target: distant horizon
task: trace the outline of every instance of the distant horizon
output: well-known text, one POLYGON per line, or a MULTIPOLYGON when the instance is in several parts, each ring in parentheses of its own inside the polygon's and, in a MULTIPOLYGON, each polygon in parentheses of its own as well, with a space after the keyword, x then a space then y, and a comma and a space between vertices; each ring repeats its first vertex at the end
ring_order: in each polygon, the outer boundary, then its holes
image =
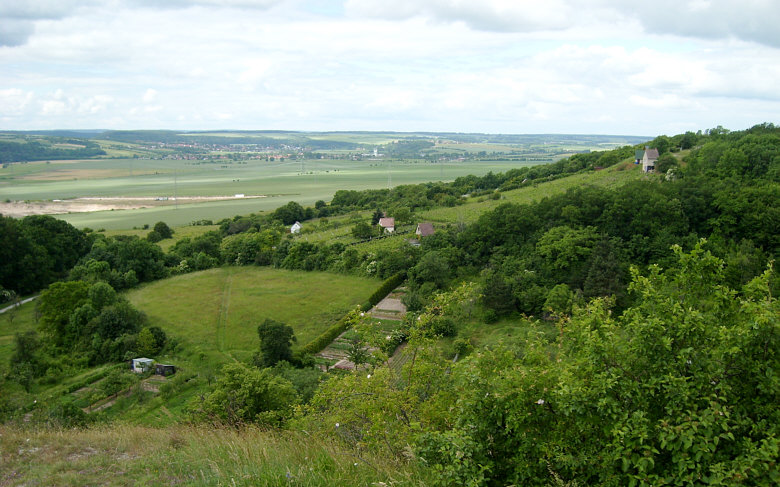
MULTIPOLYGON (((221 129, 217 128, 197 129, 176 129, 164 128, 146 129, 140 128, 130 129, 96 128, 92 129, 76 128, 55 128, 53 129, 0 129, 0 133, 54 134, 63 132, 84 133, 127 132, 163 132, 186 133, 276 133, 341 134, 359 133, 374 134, 389 134, 456 135, 501 135, 532 136, 598 136, 607 137, 611 136, 618 137, 648 137, 653 138, 659 135, 677 135, 675 134, 658 134, 652 135, 585 132, 471 132, 467 131, 403 130, 309 130, 287 129, 221 129)), ((710 127, 702 131, 716 127, 710 127)))

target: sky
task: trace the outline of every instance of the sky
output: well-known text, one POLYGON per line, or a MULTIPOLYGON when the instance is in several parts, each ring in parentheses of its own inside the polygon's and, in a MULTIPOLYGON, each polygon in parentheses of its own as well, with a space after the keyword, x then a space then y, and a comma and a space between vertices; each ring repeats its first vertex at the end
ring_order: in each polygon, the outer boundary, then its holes
POLYGON ((780 0, 205 0, 1 0, 0 5, 0 130, 87 129, 154 129, 199 130, 228 129, 326 131, 437 131, 497 133, 561 133, 643 135, 673 134, 722 126, 735 131, 763 122, 780 123, 780 0))

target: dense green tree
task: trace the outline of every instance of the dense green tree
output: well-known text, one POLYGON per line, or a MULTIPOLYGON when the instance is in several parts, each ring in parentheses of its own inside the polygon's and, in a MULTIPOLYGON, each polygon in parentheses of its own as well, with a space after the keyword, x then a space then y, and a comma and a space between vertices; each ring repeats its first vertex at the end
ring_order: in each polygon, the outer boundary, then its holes
POLYGON ((138 333, 137 342, 137 354, 144 357, 153 357, 158 353, 160 349, 158 346, 154 336, 149 328, 144 328, 138 333))
POLYGON ((0 215, 0 239, 3 243, 0 247, 0 287, 13 290, 21 294, 27 294, 41 289, 56 279, 64 277, 68 271, 86 251, 88 244, 85 234, 63 221, 49 216, 35 215, 18 220, 0 215))
POLYGON ((11 370, 18 367, 23 367, 25 370, 21 377, 29 390, 29 385, 27 375, 29 371, 30 378, 40 376, 43 371, 43 366, 40 354, 40 341, 35 330, 27 330, 29 331, 15 333, 13 343, 13 351, 10 357, 9 366, 11 370))
POLYGON ((163 240, 163 238, 161 234, 155 230, 153 230, 148 233, 146 238, 149 242, 156 243, 162 240, 163 240))
POLYGON ((123 299, 101 309, 99 314, 95 319, 95 330, 100 338, 104 340, 112 340, 126 334, 137 334, 147 321, 145 313, 136 309, 126 300, 123 299))
POLYGON ((516 300, 513 291, 512 286, 501 273, 493 269, 486 269, 482 275, 482 303, 488 308, 492 310, 498 315, 506 315, 516 310, 516 300))
POLYGON ((290 225, 297 221, 302 221, 306 219, 304 208, 297 202, 292 201, 278 208, 272 213, 272 219, 279 220, 285 225, 290 225))
POLYGON ((163 240, 164 239, 172 238, 173 234, 173 230, 164 222, 160 221, 154 225, 153 230, 157 232, 163 240))
POLYGON ((78 308, 88 302, 90 285, 82 281, 70 281, 68 282, 56 282, 49 286, 41 295, 36 304, 38 312, 40 313, 39 328, 48 339, 58 347, 70 347, 80 335, 80 330, 74 329, 70 326, 70 316, 78 308))
POLYGON ((270 255, 272 251, 281 241, 281 233, 275 229, 271 228, 259 232, 239 234, 225 237, 220 244, 220 252, 223 262, 230 264, 245 265, 255 263, 267 265, 270 261, 270 255))
POLYGON ((414 286, 418 287, 425 283, 433 283, 436 288, 443 288, 447 283, 452 275, 452 270, 449 264, 439 251, 432 250, 422 255, 416 265, 409 270, 409 277, 410 281, 414 286))
POLYGON ((260 341, 260 350, 259 363, 265 367, 272 367, 280 361, 292 361, 292 343, 296 341, 292 327, 283 323, 267 318, 258 326, 257 331, 260 341))
POLYGON ((620 257, 618 242, 603 237, 594 247, 587 265, 588 269, 582 286, 583 296, 588 299, 598 297, 615 296, 620 302, 625 294, 625 287, 628 276, 628 270, 624 262, 620 257))
POLYGON ((371 237, 374 235, 374 231, 372 227, 368 223, 364 222, 358 222, 352 229, 352 234, 355 238, 360 239, 366 239, 371 237))
POLYGON ((649 145, 652 147, 657 149, 660 155, 667 153, 671 148, 671 140, 666 135, 661 135, 652 140, 649 145))
POLYGON ((380 219, 384 217, 384 213, 379 209, 377 209, 373 212, 371 220, 371 225, 376 225, 379 223, 380 219))
POLYGON ((107 262, 111 268, 124 277, 131 270, 138 282, 145 282, 162 278, 168 276, 168 271, 165 266, 165 255, 159 246, 146 240, 135 237, 119 237, 98 239, 94 242, 90 251, 85 258, 85 261, 91 260, 107 262))
POLYGON ((676 157, 670 153, 666 153, 658 158, 655 164, 655 171, 661 174, 665 174, 671 169, 675 169, 679 168, 679 163, 676 157))
POLYGON ((289 381, 267 369, 258 370, 239 363, 231 363, 223 367, 221 375, 212 391, 202 400, 195 401, 190 407, 196 418, 222 422, 232 425, 238 425, 248 423, 258 423, 266 425, 278 426, 292 415, 293 407, 301 401, 295 389, 289 381))
POLYGON ((66 222, 48 215, 32 215, 24 218, 21 223, 24 231, 33 243, 42 247, 45 251, 48 276, 48 283, 55 279, 64 277, 69 269, 87 252, 89 243, 85 233, 66 222))

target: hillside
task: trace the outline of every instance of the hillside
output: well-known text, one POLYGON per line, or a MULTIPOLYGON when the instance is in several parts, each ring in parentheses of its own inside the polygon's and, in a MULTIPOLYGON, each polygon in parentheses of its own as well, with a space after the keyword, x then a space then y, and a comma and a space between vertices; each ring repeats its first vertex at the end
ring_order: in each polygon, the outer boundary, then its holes
POLYGON ((313 437, 300 433, 270 432, 249 426, 239 430, 223 428, 176 426, 162 429, 139 426, 115 425, 84 430, 29 430, 0 425, 2 464, 0 471, 0 486, 43 485, 72 486, 95 485, 110 486, 169 485, 211 486, 216 485, 298 485, 326 487, 336 485, 377 485, 426 486, 426 474, 413 466, 371 454, 356 455, 354 451, 327 440, 313 437))
MULTIPOLYGON (((27 304, 3 330, 7 338, 0 343, 12 356, 1 382, 0 412, 15 424, 8 433, 17 438, 26 424, 72 427, 120 420, 141 425, 221 424, 252 434, 251 424, 288 435, 283 441, 330 441, 361 460, 380 457, 400 468, 402 481, 424 479, 426 485, 658 485, 665 484, 768 485, 778 479, 778 346, 780 342, 780 280, 772 264, 778 253, 780 131, 766 123, 738 133, 719 130, 653 139, 648 150, 623 147, 602 153, 577 154, 554 163, 391 189, 343 190, 309 208, 292 201, 269 212, 245 214, 176 232, 162 222, 133 234, 81 232, 50 218, 0 219, 11 238, 6 252, 34 249, 39 262, 56 262, 34 279, 14 280, 28 260, 3 269, 4 283, 24 283, 30 290, 51 281, 38 299, 35 314, 27 304), (407 312, 403 320, 391 326, 363 312, 404 281, 400 296, 407 312), (166 378, 128 373, 121 361, 142 355, 179 366, 176 375, 166 378), (348 328, 337 344, 346 351, 356 371, 336 370, 312 355, 348 328), (74 252, 63 255, 43 237, 48 231, 74 252), (434 222, 433 235, 415 236, 418 221, 434 222), (654 171, 642 172, 634 160, 652 156, 654 171), (397 221, 392 235, 381 227, 389 217, 397 221), (300 234, 289 230, 295 220, 303 224, 300 234)), ((300 458, 288 458, 285 469, 300 471, 300 458)), ((176 432, 197 439, 198 429, 176 432)), ((251 471, 248 482, 263 478, 261 472, 251 471)), ((105 443, 116 442, 96 428, 105 443)))

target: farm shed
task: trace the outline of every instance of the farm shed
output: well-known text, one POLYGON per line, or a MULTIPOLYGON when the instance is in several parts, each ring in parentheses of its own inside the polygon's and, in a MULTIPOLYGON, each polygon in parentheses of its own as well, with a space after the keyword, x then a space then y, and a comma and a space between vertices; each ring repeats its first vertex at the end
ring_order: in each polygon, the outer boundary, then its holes
POLYGON ((155 368, 157 375, 166 376, 174 375, 176 373, 176 369, 174 365, 166 364, 156 364, 155 368))
POLYGON ((153 364, 153 360, 148 358, 137 358, 132 360, 131 369, 137 373, 144 373, 152 368, 153 364))
POLYGON ((291 226, 290 231, 290 233, 293 234, 299 233, 302 227, 301 223, 297 221, 291 226))

